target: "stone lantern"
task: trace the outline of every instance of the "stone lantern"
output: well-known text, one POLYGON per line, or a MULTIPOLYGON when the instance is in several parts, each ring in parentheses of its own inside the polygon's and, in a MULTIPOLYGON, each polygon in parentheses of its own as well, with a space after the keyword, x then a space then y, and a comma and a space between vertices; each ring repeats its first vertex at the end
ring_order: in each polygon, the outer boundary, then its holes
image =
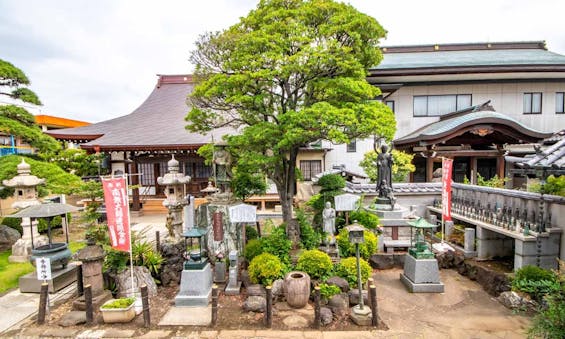
MULTIPOLYGON (((23 160, 17 167, 17 175, 11 179, 2 181, 2 184, 7 187, 13 187, 15 190, 14 197, 15 201, 11 207, 20 210, 30 206, 42 204, 37 197, 37 186, 45 183, 45 179, 41 179, 31 174, 31 166, 23 160)), ((40 236, 37 230, 37 221, 30 218, 22 218, 21 224, 23 232, 22 236, 12 247, 12 254, 9 258, 9 262, 28 262, 33 248, 47 244, 48 240, 45 236, 40 236)))
MULTIPOLYGON (((105 253, 101 245, 96 245, 94 239, 87 239, 87 246, 77 252, 77 259, 82 262, 82 268, 83 286, 90 285, 91 287, 94 308, 96 309, 104 302, 112 297, 110 291, 104 289, 104 285, 103 272, 102 272, 105 253)), ((80 310, 85 310, 86 308, 84 296, 82 296, 73 303, 73 308, 80 310)))
POLYGON ((191 178, 190 176, 186 176, 182 173, 179 173, 179 162, 173 157, 168 163, 168 171, 164 176, 157 179, 158 184, 165 186, 165 192, 166 198, 163 202, 163 205, 168 209, 167 226, 171 235, 178 239, 182 239, 183 228, 182 226, 183 222, 182 215, 183 207, 188 204, 185 191, 185 185, 190 182, 191 178))

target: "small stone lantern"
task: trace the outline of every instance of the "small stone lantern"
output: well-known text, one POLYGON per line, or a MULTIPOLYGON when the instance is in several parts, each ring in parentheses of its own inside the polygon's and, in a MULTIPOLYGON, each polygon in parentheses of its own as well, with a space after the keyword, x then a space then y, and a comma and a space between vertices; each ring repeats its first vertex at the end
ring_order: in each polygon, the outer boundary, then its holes
POLYGON ((206 257, 206 254, 203 249, 205 232, 197 228, 192 228, 183 233, 183 236, 185 240, 185 245, 186 251, 183 256, 185 260, 184 265, 184 270, 197 270, 201 269, 206 265, 208 261, 206 257))
POLYGON ((353 307, 351 314, 351 318, 356 324, 361 325, 371 325, 372 313, 369 307, 364 307, 363 294, 360 265, 360 261, 359 244, 365 243, 364 234, 365 228, 354 220, 353 224, 346 227, 348 231, 348 235, 350 243, 355 244, 356 250, 357 278, 358 282, 359 298, 359 304, 353 307))
POLYGON ((186 176, 182 173, 179 173, 179 162, 175 159, 173 155, 171 160, 168 163, 168 172, 162 177, 158 177, 157 184, 165 186, 165 192, 166 198, 163 202, 163 206, 167 208, 169 212, 168 219, 171 220, 170 226, 175 237, 179 239, 182 237, 182 222, 183 224, 182 213, 183 207, 189 203, 186 198, 185 185, 190 182, 191 178, 190 176, 186 176))
MULTIPOLYGON (((22 162, 17 165, 17 175, 9 180, 3 180, 2 184, 7 187, 13 187, 15 190, 14 197, 15 201, 11 207, 20 210, 32 206, 41 204, 37 196, 37 186, 45 183, 45 179, 41 179, 31 174, 31 167, 22 157, 22 162)), ((47 244, 48 240, 45 236, 40 236, 37 230, 38 221, 35 218, 32 222, 31 218, 22 218, 21 224, 23 232, 22 236, 12 247, 12 254, 9 258, 9 262, 27 262, 31 254, 33 248, 47 244)))

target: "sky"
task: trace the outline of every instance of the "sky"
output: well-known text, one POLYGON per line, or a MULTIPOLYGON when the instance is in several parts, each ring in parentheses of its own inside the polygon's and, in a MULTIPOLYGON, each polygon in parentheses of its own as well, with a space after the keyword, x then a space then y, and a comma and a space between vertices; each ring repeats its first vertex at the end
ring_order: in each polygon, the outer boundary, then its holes
MULTIPOLYGON (((38 94, 43 103, 42 108, 30 110, 36 114, 45 114, 91 122, 98 122, 130 113, 146 99, 156 83, 158 74, 188 74, 194 69, 188 59, 198 36, 208 31, 222 30, 234 24, 256 6, 258 0, 164 0, 160 1, 130 0, 0 0, 0 59, 10 62, 25 72, 32 82, 30 88, 38 94)), ((485 0, 463 1, 351 0, 348 2, 362 12, 372 16, 388 31, 387 38, 381 42, 381 46, 419 44, 545 40, 550 51, 565 55, 565 28, 562 17, 565 12, 565 0, 485 0)))

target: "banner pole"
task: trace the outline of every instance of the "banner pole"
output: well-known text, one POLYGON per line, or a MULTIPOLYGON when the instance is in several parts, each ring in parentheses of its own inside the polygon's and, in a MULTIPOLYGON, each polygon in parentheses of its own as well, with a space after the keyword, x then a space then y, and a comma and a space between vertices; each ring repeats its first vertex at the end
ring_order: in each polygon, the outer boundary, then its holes
POLYGON ((130 265, 130 275, 131 281, 132 297, 135 297, 134 279, 133 268, 133 261, 131 227, 130 213, 129 202, 129 185, 128 176, 124 173, 125 184, 126 202, 127 219, 128 221, 129 243, 130 265))

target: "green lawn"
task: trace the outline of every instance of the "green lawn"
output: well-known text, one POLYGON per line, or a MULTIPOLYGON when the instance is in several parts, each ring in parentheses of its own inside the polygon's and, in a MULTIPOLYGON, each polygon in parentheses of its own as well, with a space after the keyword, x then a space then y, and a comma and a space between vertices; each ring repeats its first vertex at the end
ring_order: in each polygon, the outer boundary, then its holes
MULTIPOLYGON (((2 293, 18 286, 19 277, 26 274, 34 271, 34 268, 32 264, 28 262, 24 263, 9 263, 8 258, 11 254, 11 250, 0 253, 0 293, 2 293)), ((71 241, 69 244, 69 248, 71 251, 73 253, 86 246, 85 242, 71 241)))
POLYGON ((10 289, 14 288, 18 286, 18 281, 19 277, 35 270, 30 262, 22 263, 9 263, 8 258, 11 254, 11 250, 0 253, 0 294, 10 289))

